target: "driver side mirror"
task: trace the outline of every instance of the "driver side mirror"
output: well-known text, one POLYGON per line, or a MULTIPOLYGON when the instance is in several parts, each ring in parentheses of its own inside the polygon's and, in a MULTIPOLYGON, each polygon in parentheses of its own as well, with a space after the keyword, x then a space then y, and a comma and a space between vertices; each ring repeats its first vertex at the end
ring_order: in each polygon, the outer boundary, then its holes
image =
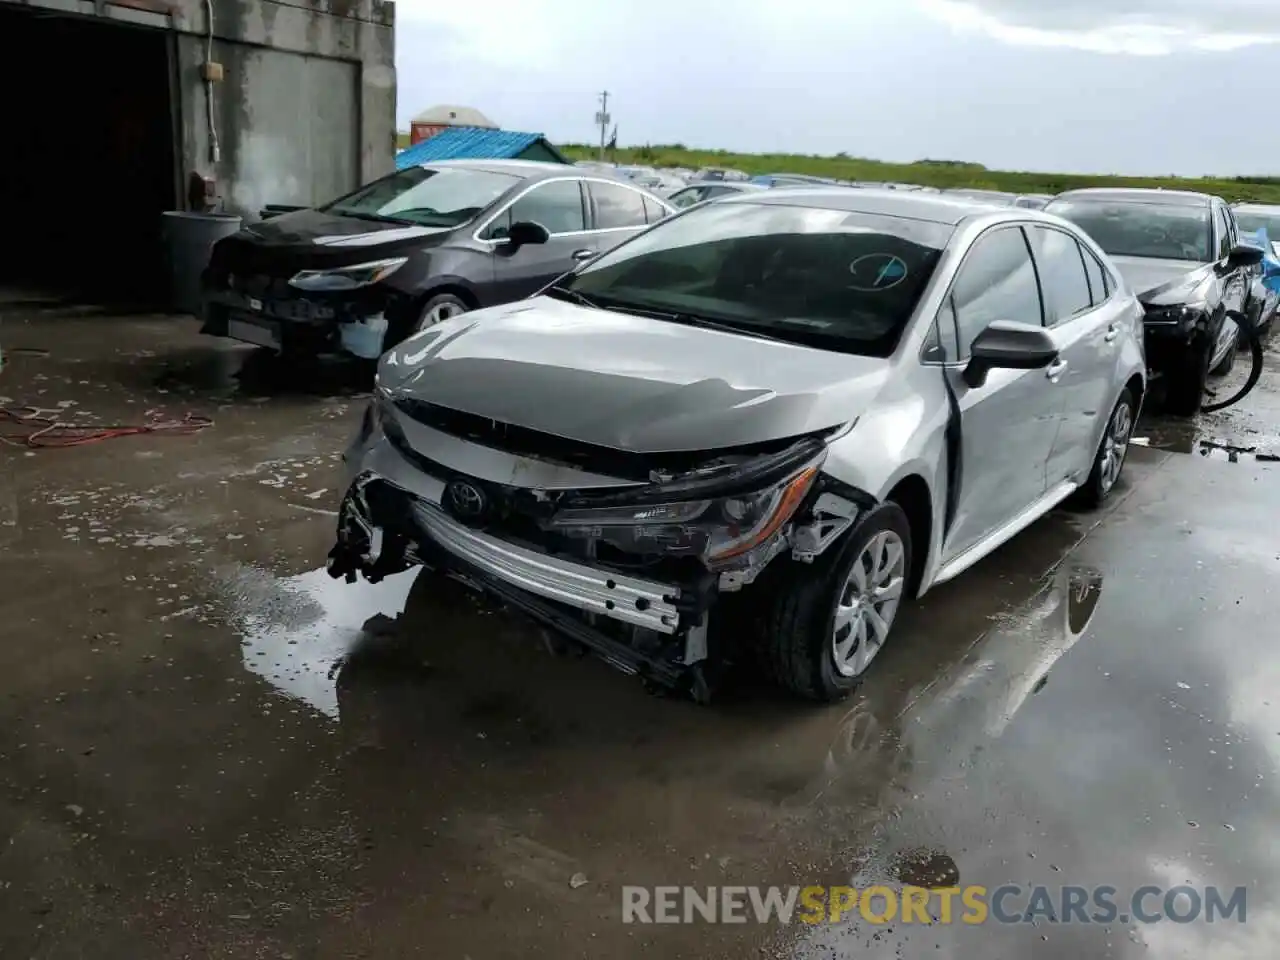
POLYGON ((529 244, 546 244, 550 238, 549 231, 542 225, 533 221, 517 221, 511 225, 505 238, 506 245, 512 249, 529 244))
POLYGON ((1226 269, 1233 269, 1256 266, 1262 262, 1265 252, 1260 248, 1245 244, 1240 244, 1233 248, 1228 255, 1226 262, 1226 269))
POLYGON ((985 383, 989 372, 994 369, 1037 369, 1046 367, 1058 357, 1058 348, 1049 332, 1041 326, 1011 321, 995 321, 977 335, 970 348, 970 359, 963 372, 964 382, 972 388, 979 388, 985 383))

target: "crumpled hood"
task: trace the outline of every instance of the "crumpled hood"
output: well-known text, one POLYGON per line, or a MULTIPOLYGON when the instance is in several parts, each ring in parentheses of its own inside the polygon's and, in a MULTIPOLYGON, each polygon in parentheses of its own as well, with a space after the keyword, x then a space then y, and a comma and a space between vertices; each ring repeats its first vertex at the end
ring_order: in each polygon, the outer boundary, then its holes
POLYGON ((1213 264, 1199 264, 1192 261, 1158 259, 1138 257, 1114 256, 1110 258, 1143 304, 1155 306, 1176 305, 1194 300, 1203 284, 1212 277, 1213 264))
POLYGON ((462 315, 411 338, 384 356, 378 371, 378 385, 394 399, 409 398, 585 443, 639 454, 720 449, 791 437, 851 421, 873 401, 888 377, 888 361, 825 351, 570 304, 544 296, 462 315))

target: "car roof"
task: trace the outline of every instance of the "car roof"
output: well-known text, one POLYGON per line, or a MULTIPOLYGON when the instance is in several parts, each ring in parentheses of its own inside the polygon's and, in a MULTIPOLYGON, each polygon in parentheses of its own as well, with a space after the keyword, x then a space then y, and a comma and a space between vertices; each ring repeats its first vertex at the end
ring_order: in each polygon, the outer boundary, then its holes
POLYGON ((791 187, 752 194, 748 197, 727 197, 717 202, 732 203, 777 204, 864 213, 934 222, 954 226, 971 216, 995 213, 991 205, 952 195, 868 188, 856 189, 838 186, 816 186, 812 187, 791 187))
POLYGON ((1270 204, 1264 204, 1242 201, 1231 205, 1233 209, 1248 212, 1280 212, 1280 205, 1270 204))
POLYGON ((1149 188, 1083 188, 1058 194, 1053 200, 1083 199, 1108 200, 1123 203, 1140 203, 1179 206, 1199 205, 1208 206, 1216 198, 1209 194, 1200 192, 1149 188))
POLYGON ((526 179, 571 176, 602 176, 622 182, 628 182, 608 168, 582 167, 572 164, 514 159, 462 159, 434 161, 422 164, 426 168, 459 168, 511 175, 526 179))

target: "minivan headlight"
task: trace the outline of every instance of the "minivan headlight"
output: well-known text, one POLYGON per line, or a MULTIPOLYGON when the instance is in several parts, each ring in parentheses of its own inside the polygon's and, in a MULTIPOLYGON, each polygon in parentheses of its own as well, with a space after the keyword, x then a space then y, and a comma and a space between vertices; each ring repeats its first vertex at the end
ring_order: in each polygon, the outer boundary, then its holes
POLYGON ((290 279, 289 284, 297 289, 311 291, 340 291, 356 289, 379 282, 393 273, 406 263, 408 258, 392 258, 326 270, 304 270, 297 273, 290 279))

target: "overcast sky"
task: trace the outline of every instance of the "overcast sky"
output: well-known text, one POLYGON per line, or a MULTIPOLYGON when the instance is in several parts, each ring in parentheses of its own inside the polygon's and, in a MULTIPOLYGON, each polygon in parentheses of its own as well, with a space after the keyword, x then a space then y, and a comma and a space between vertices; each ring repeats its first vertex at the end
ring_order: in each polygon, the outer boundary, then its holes
POLYGON ((1280 119, 1258 108, 1280 82, 1280 0, 788 0, 397 0, 398 115, 403 129, 414 114, 439 102, 475 106, 505 128, 545 133, 553 141, 593 142, 597 92, 607 88, 621 144, 672 143, 755 152, 836 153, 907 162, 923 158, 977 161, 992 168, 1138 174, 1280 174, 1280 119))

